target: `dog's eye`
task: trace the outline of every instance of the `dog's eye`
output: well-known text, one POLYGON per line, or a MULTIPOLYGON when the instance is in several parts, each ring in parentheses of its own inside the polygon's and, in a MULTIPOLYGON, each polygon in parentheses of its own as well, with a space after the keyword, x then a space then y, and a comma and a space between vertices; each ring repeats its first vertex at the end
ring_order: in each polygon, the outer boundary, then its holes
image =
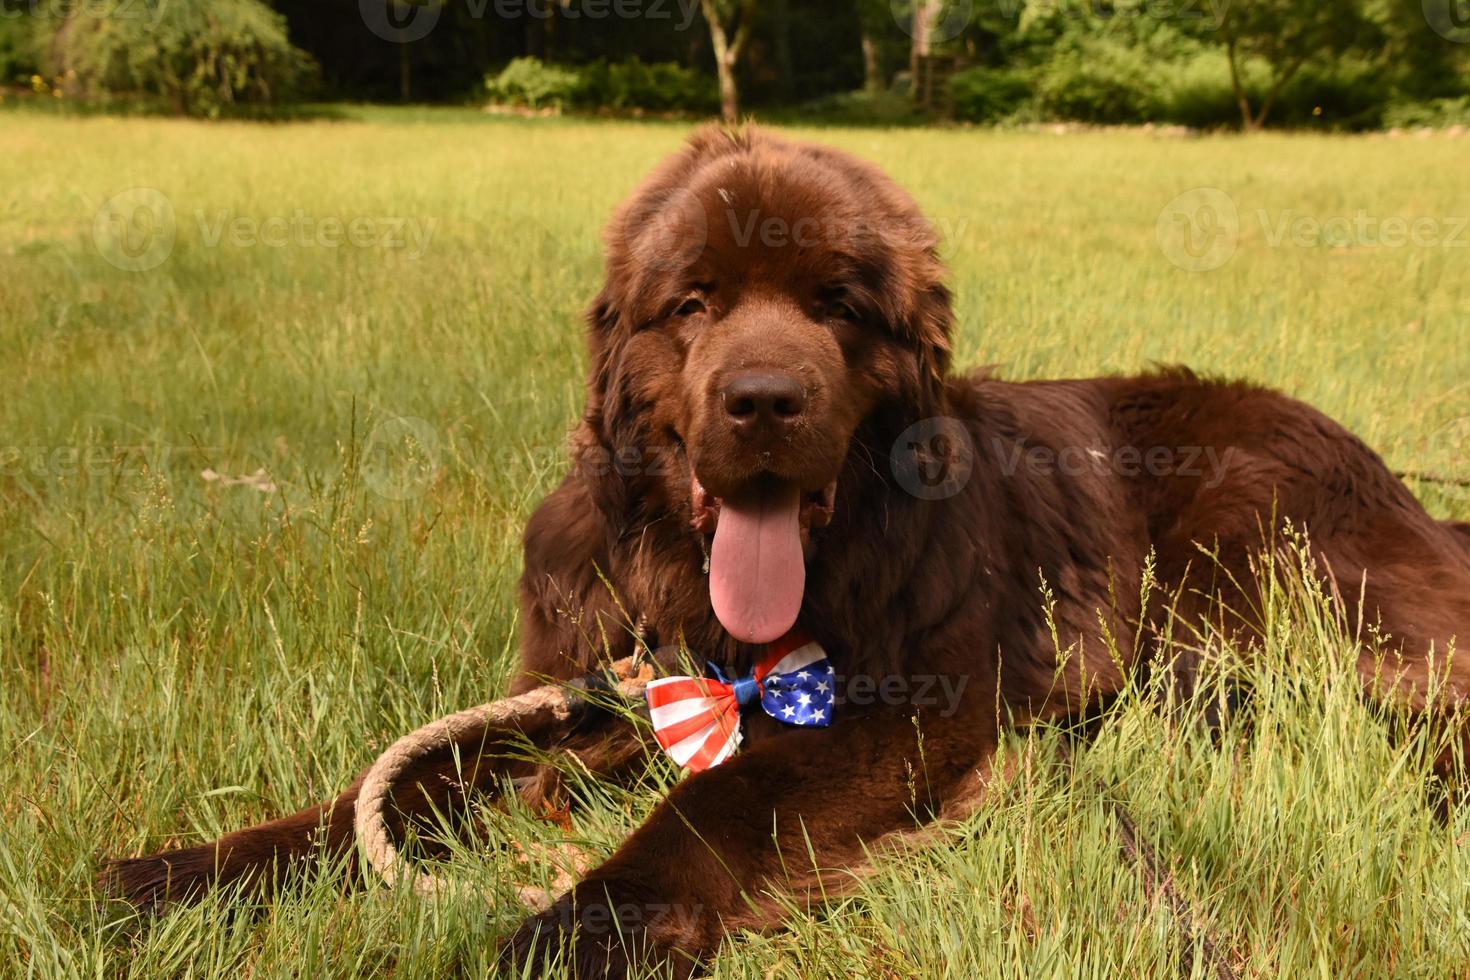
POLYGON ((855 323, 862 319, 850 301, 850 292, 842 285, 830 285, 819 290, 817 299, 821 317, 827 320, 839 320, 855 323))
POLYGON ((690 297, 683 302, 675 311, 675 316, 683 318, 692 316, 706 311, 706 306, 704 302, 697 297, 690 297))

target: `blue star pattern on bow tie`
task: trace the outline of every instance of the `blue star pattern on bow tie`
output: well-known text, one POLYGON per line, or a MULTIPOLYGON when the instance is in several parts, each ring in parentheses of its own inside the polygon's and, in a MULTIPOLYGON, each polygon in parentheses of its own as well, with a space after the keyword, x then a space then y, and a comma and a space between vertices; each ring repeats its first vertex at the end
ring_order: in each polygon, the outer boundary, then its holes
POLYGON ((812 643, 793 652, 787 659, 801 657, 807 661, 795 670, 782 671, 782 664, 777 664, 762 682, 761 704, 766 713, 784 723, 807 727, 825 727, 831 723, 835 682, 834 669, 819 647, 812 643))

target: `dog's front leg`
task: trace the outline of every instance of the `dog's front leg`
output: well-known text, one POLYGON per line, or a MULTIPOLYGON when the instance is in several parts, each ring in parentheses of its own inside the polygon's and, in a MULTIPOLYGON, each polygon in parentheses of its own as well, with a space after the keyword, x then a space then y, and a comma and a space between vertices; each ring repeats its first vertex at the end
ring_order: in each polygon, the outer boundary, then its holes
POLYGON ((624 977, 631 964, 673 961, 676 973, 686 974, 731 931, 779 926, 783 899, 804 899, 839 886, 865 861, 865 846, 954 810, 981 787, 997 740, 994 719, 885 711, 849 715, 827 729, 790 729, 762 740, 716 768, 684 780, 606 863, 543 912, 526 920, 504 948, 505 959, 519 967, 532 961, 577 978, 624 977))

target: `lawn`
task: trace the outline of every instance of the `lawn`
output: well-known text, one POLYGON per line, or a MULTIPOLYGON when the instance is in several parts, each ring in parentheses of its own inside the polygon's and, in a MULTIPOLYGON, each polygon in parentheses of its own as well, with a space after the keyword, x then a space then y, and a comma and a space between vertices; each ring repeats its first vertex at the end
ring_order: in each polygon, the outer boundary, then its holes
MULTIPOLYGON (((600 226, 617 200, 686 133, 686 126, 353 109, 336 120, 269 125, 0 113, 0 678, 0 977, 428 977, 485 972, 515 910, 316 882, 252 916, 211 903, 155 921, 98 901, 89 885, 98 858, 208 838, 330 795, 401 732, 503 692, 515 653, 519 527, 565 467, 561 445, 582 401, 580 315, 599 284, 600 226)), ((1258 677, 1249 717, 1214 740, 1126 698, 1070 772, 1057 762, 1055 732, 1016 737, 1005 748, 1013 771, 979 815, 916 854, 885 856, 852 898, 796 913, 792 931, 729 942, 713 967, 726 977, 1178 977, 1194 961, 1163 907, 1123 857, 1104 796, 1120 799, 1169 864, 1180 892, 1244 976, 1470 977, 1470 810, 1437 819, 1420 738, 1398 743, 1351 691, 1341 635, 1309 595, 1278 594, 1263 662, 1290 666, 1258 677)), ((959 316, 957 361, 1021 378, 1093 374, 1174 362, 1276 385, 1342 419, 1400 469, 1470 477, 1470 193, 1463 140, 1283 135, 1181 138, 1158 134, 828 129, 803 133, 874 159, 911 190, 945 234, 959 316)), ((493 838, 552 841, 569 835, 595 854, 609 853, 676 775, 658 762, 636 787, 584 785, 571 830, 518 811, 483 814, 493 838)), ((504 847, 457 854, 455 871, 505 896, 516 870, 504 847)), ((1470 519, 1470 490, 1414 482, 1435 515, 1470 519)))

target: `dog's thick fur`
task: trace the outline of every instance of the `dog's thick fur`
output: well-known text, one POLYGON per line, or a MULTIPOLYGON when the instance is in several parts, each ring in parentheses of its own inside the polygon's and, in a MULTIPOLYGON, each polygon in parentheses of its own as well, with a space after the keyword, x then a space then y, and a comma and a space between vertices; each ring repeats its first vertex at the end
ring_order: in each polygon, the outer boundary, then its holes
MULTIPOLYGON (((1257 602, 1253 560, 1287 522, 1307 532, 1320 574, 1339 584, 1346 617, 1380 626, 1387 642, 1362 654, 1366 692, 1438 716, 1470 694, 1470 661, 1443 659, 1454 637, 1470 637, 1470 527, 1433 520, 1371 450, 1323 414, 1273 391, 1172 370, 1140 377, 1017 384, 949 373, 951 307, 934 234, 912 201, 873 168, 840 152, 759 133, 704 131, 654 173, 616 213, 608 234, 608 278, 589 315, 590 378, 571 471, 528 524, 521 595, 522 690, 550 677, 571 678, 634 649, 634 621, 652 645, 678 644, 740 672, 759 650, 733 640, 713 614, 705 570, 712 513, 692 479, 717 499, 773 474, 819 496, 802 511, 808 579, 799 622, 824 645, 840 676, 963 678, 963 695, 945 711, 912 703, 841 706, 829 729, 792 729, 752 714, 741 751, 723 765, 683 781, 613 857, 509 940, 506 957, 520 963, 574 945, 575 976, 621 976, 631 958, 671 959, 687 970, 732 930, 777 926, 785 899, 812 894, 825 870, 860 867, 867 844, 970 807, 983 792, 1000 727, 1075 715, 1108 698, 1154 651, 1171 614, 1176 636, 1206 624, 1249 641, 1257 602), (732 370, 786 371, 810 394, 800 424, 757 452, 732 435, 718 395, 732 370), (1146 606, 1138 586, 1151 554, 1159 584, 1146 606), (1428 652, 1448 677, 1431 703, 1428 652), (1040 598, 1043 583, 1053 593, 1050 622, 1040 598), (1058 648, 1075 652, 1059 670, 1058 648), (818 493, 835 482, 835 503, 818 493)), ((110 883, 137 904, 190 897, 212 883, 264 881, 274 862, 346 849, 356 784, 333 803, 205 845, 112 865, 110 883)), ((397 801, 409 815, 509 767, 490 752, 458 778, 449 759, 429 760, 397 801)), ((612 776, 642 756, 635 732, 620 727, 578 736, 582 761, 612 776)), ((1191 671, 1185 657, 1174 663, 1185 686, 1191 671)))

